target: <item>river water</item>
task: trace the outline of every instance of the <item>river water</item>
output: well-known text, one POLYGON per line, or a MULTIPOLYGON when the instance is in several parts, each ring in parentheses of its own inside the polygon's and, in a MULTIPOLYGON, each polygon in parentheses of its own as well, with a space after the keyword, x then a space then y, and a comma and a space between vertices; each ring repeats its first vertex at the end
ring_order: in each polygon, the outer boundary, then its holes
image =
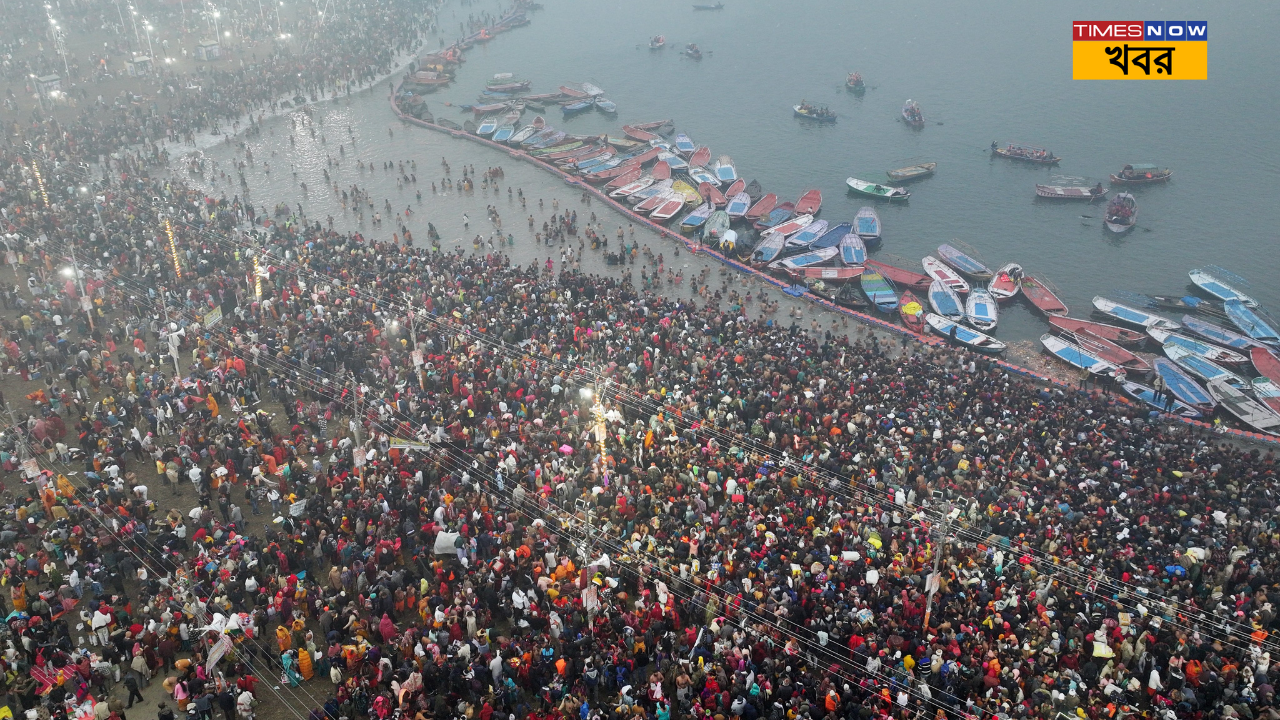
MULTIPOLYGON (((1012 260, 1053 281, 1075 317, 1088 317, 1090 297, 1119 289, 1170 295, 1186 291, 1188 269, 1213 262, 1252 280, 1248 290, 1265 305, 1280 311, 1280 287, 1266 279, 1280 263, 1274 229, 1280 224, 1277 102, 1280 80, 1270 67, 1269 40, 1280 11, 1266 4, 1137 3, 1118 16, 1113 3, 1089 2, 1054 7, 1010 2, 958 4, 934 0, 882 5, 813 0, 787 4, 727 0, 723 12, 692 12, 690 3, 668 0, 634 3, 548 0, 529 25, 470 50, 453 86, 428 98, 433 114, 461 122, 471 116, 445 104, 471 104, 493 73, 510 72, 533 81, 533 92, 549 92, 562 83, 590 80, 620 106, 616 120, 594 112, 565 121, 553 110, 547 122, 573 133, 613 132, 626 123, 668 118, 714 155, 731 154, 741 175, 792 201, 810 187, 824 192, 823 219, 849 221, 865 201, 845 194, 845 177, 884 180, 883 170, 926 160, 939 162, 937 176, 913 184, 910 204, 878 207, 885 227, 882 254, 917 260, 953 238, 972 246, 992 268, 1012 260), (1071 21, 1142 18, 1209 20, 1210 80, 1175 82, 1091 82, 1071 80, 1071 21), (1124 237, 1109 236, 1101 226, 1102 207, 1038 200, 1034 183, 1096 183, 1127 163, 1150 162, 1175 169, 1172 183, 1133 191, 1139 203, 1138 228, 1124 237), (991 158, 991 141, 1040 144, 1066 159, 1053 170, 991 158), (818 127, 793 118, 791 107, 803 99, 831 106, 839 122, 818 127), (919 101, 928 125, 913 131, 897 120, 906 98, 919 101), (860 97, 844 91, 843 80, 853 69, 864 74, 869 90, 860 97), (685 60, 678 50, 693 41, 707 53, 701 61, 685 60), (666 34, 667 49, 650 52, 647 39, 666 34)), ((259 167, 248 174, 256 204, 303 203, 312 219, 333 213, 340 227, 358 227, 325 189, 326 159, 341 158, 332 178, 342 187, 358 184, 399 211, 412 204, 416 213, 409 224, 420 243, 430 219, 447 238, 463 236, 461 213, 471 216, 470 238, 489 203, 497 204, 524 257, 548 254, 531 244, 518 207, 478 191, 470 198, 431 196, 429 183, 440 179, 440 156, 477 165, 503 164, 508 184, 551 195, 549 175, 510 158, 425 129, 402 126, 387 108, 385 83, 374 91, 318 106, 317 136, 295 131, 284 117, 268 121, 266 134, 250 140, 259 167), (392 159, 416 159, 421 203, 379 166, 392 159), (373 174, 355 168, 356 157, 377 163, 373 174)), ((1021 342, 1037 338, 1048 326, 1022 302, 1003 312, 998 337, 1021 342)), ((500 11, 496 3, 445 6, 440 26, 453 29, 471 13, 500 11)), ((207 152, 222 163, 233 153, 223 145, 207 152)), ((389 237, 395 226, 363 229, 389 237)), ((214 191, 239 191, 223 182, 214 191)))

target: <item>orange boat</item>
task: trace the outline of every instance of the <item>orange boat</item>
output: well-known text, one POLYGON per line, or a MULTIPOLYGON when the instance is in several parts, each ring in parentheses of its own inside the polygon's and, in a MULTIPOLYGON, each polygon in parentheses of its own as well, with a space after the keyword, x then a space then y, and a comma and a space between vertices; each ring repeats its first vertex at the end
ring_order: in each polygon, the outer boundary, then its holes
POLYGON ((778 199, 777 194, 769 193, 760 198, 745 214, 744 218, 749 221, 755 221, 767 215, 776 207, 778 199))
POLYGON ((719 189, 707 182, 704 182, 699 185, 699 193, 704 198, 709 201, 717 208, 724 207, 727 203, 726 197, 719 189))
POLYGON ((822 195, 820 190, 814 189, 804 193, 796 204, 796 214, 802 214, 817 215, 820 210, 822 203, 822 195))

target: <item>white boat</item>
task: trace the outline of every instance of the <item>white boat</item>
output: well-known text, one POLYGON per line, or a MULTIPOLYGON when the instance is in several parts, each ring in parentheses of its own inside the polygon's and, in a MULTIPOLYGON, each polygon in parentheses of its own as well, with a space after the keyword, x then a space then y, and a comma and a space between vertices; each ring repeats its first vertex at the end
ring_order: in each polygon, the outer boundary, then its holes
POLYGON ((1261 432, 1269 434, 1280 434, 1280 416, 1269 408, 1249 398, 1222 378, 1207 382, 1207 389, 1217 402, 1242 422, 1261 432))
POLYGON ((841 262, 847 266, 861 266, 866 262, 867 254, 865 244, 857 232, 849 232, 842 237, 838 246, 841 252, 841 262))
POLYGON ((744 216, 751 204, 750 196, 744 191, 737 194, 728 200, 726 208, 726 213, 732 218, 740 218, 744 216))
POLYGON ((789 251, 794 251, 799 248, 807 248, 827 231, 830 222, 823 220, 819 220, 808 224, 799 231, 788 237, 786 245, 789 251))
POLYGON ((715 175, 721 183, 730 184, 737 180, 737 176, 736 169, 731 158, 726 155, 722 155, 717 160, 715 164, 715 175))
MULTIPOLYGON (((1165 412, 1167 398, 1158 396, 1153 388, 1131 381, 1120 383, 1124 391, 1131 396, 1142 401, 1161 412, 1165 412)), ((1194 419, 1202 416, 1201 410, 1174 398, 1170 413, 1181 417, 1194 419)))
POLYGON ((1250 383, 1238 375, 1180 346, 1172 344, 1165 344, 1162 348, 1166 355, 1181 368, 1195 377, 1207 382, 1219 380, 1241 389, 1250 387, 1250 383))
POLYGON ((663 195, 670 191, 673 185, 674 181, 668 178, 657 182, 646 188, 637 191, 628 196, 627 201, 636 206, 635 210, 639 211, 638 205, 643 202, 656 196, 663 195))
POLYGON ((1005 343, 983 333, 973 330, 934 313, 925 313, 925 321, 937 334, 974 349, 989 352, 1001 352, 1007 347, 1005 343))
POLYGON ((780 255, 786 239, 784 235, 771 231, 765 231, 752 251, 751 261, 756 263, 763 264, 771 263, 780 255))
POLYGON ((518 145, 536 133, 540 132, 546 128, 542 125, 535 125, 531 124, 525 126, 516 132, 507 142, 509 145, 518 145))
POLYGON ((1126 305, 1116 302, 1100 296, 1095 296, 1092 300, 1093 305, 1099 312, 1129 323, 1149 328, 1154 327, 1169 330, 1176 330, 1180 328, 1179 324, 1160 316, 1126 305))
POLYGON ((609 196, 618 198, 630 196, 636 192, 644 189, 655 183, 655 179, 649 175, 645 175, 611 192, 609 196))
POLYGON ((583 92, 592 97, 603 95, 604 91, 599 87, 587 82, 583 82, 580 86, 582 91, 583 92))
POLYGON ((1021 283, 1024 273, 1022 266, 1017 263, 1009 263, 995 271, 994 275, 987 285, 987 289, 997 301, 1003 302, 1013 298, 1021 291, 1021 283))
POLYGON ((1113 372, 1117 366, 1090 353, 1080 346, 1066 341, 1059 337, 1047 333, 1041 336, 1041 342, 1048 352, 1072 366, 1077 368, 1086 370, 1094 374, 1103 374, 1113 372))
POLYGON ((854 229, 865 244, 875 246, 881 242, 881 221, 874 208, 863 205, 855 216, 854 229))
POLYGON ((966 301, 965 308, 966 319, 971 325, 980 330, 991 330, 998 324, 998 304, 986 289, 981 287, 973 287, 966 301))
POLYGON ((967 293, 970 289, 969 284, 954 270, 937 258, 931 255, 926 255, 921 262, 926 274, 935 280, 940 281, 957 293, 967 293))
POLYGON ((1158 328, 1147 328, 1147 333, 1161 345, 1170 344, 1178 345, 1191 352, 1213 362, 1237 365, 1248 362, 1248 358, 1239 353, 1194 339, 1185 335, 1158 328))
POLYGON ((685 133, 678 133, 674 139, 675 149, 679 154, 687 156, 691 154, 696 150, 696 146, 685 133))
POLYGON ((776 262, 771 265, 791 270, 795 270, 824 263, 835 257, 839 253, 836 247, 811 250, 776 262))
POLYGON ((850 189, 859 194, 870 197, 892 201, 909 199, 911 193, 904 188, 864 181, 850 176, 846 182, 850 189))
POLYGON ((954 321, 961 321, 965 318, 964 305, 954 290, 941 281, 935 279, 931 284, 927 293, 929 303, 935 313, 954 321))
POLYGON ((1251 309, 1259 304, 1253 298, 1202 269, 1192 269, 1188 274, 1193 284, 1208 294, 1222 301, 1237 300, 1251 309))
POLYGON ((721 183, 712 173, 704 168, 696 166, 689 166, 687 173, 693 181, 691 184, 695 187, 699 186, 704 182, 708 183, 715 187, 719 187, 721 183))

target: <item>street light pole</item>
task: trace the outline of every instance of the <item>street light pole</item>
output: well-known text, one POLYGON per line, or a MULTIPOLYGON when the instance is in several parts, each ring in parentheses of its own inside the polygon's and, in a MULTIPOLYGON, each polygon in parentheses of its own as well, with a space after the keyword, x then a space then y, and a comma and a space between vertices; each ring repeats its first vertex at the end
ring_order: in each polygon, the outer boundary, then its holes
POLYGON ((94 331, 94 324, 92 310, 92 301, 86 294, 81 274, 78 265, 74 244, 70 244, 70 249, 73 271, 79 291, 80 297, 80 302, 84 311, 87 314, 90 331, 94 331))
POLYGON ((927 638, 934 596, 940 585, 939 571, 941 558, 946 546, 952 509, 949 502, 944 505, 945 520, 942 535, 935 548, 932 573, 926 580, 927 597, 922 632, 927 638))

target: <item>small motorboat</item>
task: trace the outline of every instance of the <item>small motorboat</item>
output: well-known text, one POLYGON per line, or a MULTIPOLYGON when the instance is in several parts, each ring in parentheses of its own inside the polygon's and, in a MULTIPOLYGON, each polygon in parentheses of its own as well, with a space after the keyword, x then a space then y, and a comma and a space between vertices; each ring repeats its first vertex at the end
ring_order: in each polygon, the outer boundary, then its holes
POLYGON ((1104 216, 1105 227, 1112 233, 1122 234, 1132 230, 1136 223, 1137 207, 1136 199, 1130 193, 1118 193, 1108 204, 1104 216))
POLYGON ((817 215, 820 211, 822 204, 822 194, 820 190, 813 189, 805 192, 795 204, 797 214, 804 214, 817 215))
POLYGON ((846 89, 859 94, 865 91, 865 84, 862 76, 856 72, 851 72, 846 79, 846 89))
POLYGON ((879 310, 886 313, 893 312, 898 307, 898 295, 891 281, 876 270, 868 266, 860 278, 860 283, 863 291, 874 306, 879 310))
POLYGON ((715 186, 705 181, 698 186, 699 193, 704 198, 711 202, 716 208, 723 207, 727 204, 727 200, 724 194, 715 186))
POLYGON ((1158 328, 1148 328, 1147 332, 1155 341, 1163 346, 1169 344, 1176 345, 1194 354, 1216 363, 1231 365, 1242 365, 1249 362, 1249 358, 1239 353, 1218 346, 1205 343, 1185 335, 1158 328))
POLYGON ((892 201, 907 201, 911 195, 905 188, 871 183, 850 177, 845 181, 849 188, 854 192, 861 195, 878 199, 892 201))
POLYGON ((1045 333, 1040 339, 1042 344, 1048 352, 1059 359, 1076 368, 1084 370, 1096 375, 1113 373, 1117 369, 1115 365, 1089 352, 1080 346, 1056 336, 1045 333))
POLYGON ((1007 348, 1006 344, 990 336, 967 327, 936 314, 927 313, 925 317, 925 323, 938 334, 955 342, 979 351, 990 352, 1001 352, 1007 348))
POLYGON ((931 285, 927 295, 930 305, 935 313, 957 322, 963 321, 965 317, 964 305, 955 291, 943 282, 935 279, 931 285))
POLYGON ((864 264, 869 268, 873 268, 892 281, 895 285, 921 293, 926 293, 933 281, 931 277, 882 262, 868 258, 864 264))
MULTIPOLYGON (((1125 393, 1164 413, 1166 405, 1163 398, 1157 397, 1156 391, 1152 388, 1142 384, 1130 381, 1121 382, 1121 386, 1125 393)), ((1203 414, 1194 407, 1174 398, 1170 414, 1190 419, 1200 418, 1203 414)))
POLYGON ((710 11, 721 10, 725 7, 723 2, 719 2, 715 4, 694 4, 692 8, 696 11, 710 11))
POLYGON ((986 331, 995 328, 998 322, 998 304, 986 289, 981 287, 974 287, 965 302, 965 317, 969 324, 978 329, 986 331))
POLYGON ((814 105, 806 102, 793 106, 793 110, 795 117, 810 120, 819 123, 833 123, 837 120, 837 115, 827 107, 814 105))
POLYGON ((652 50, 662 49, 666 43, 665 37, 661 35, 653 36, 649 43, 649 48, 652 50))
POLYGON ((701 60, 703 56, 703 54, 698 45, 691 43, 686 46, 682 54, 690 59, 701 60))
POLYGON ((881 243, 881 221, 874 208, 867 206, 862 206, 855 216, 854 229, 860 239, 866 246, 875 247, 881 243))
POLYGON ((785 232, 784 226, 780 226, 774 231, 789 235, 786 245, 786 252, 793 252, 810 248, 815 241, 826 233, 829 223, 825 220, 811 222, 793 234, 785 232))
POLYGON ((1238 300, 1244 305, 1251 308, 1257 307, 1258 303, 1253 298, 1206 271, 1202 269, 1194 269, 1188 272, 1191 281, 1197 288, 1214 297, 1225 302, 1233 299, 1238 300))
POLYGON ((1036 196, 1044 198, 1066 200, 1078 200, 1091 202, 1105 197, 1108 192, 1100 183, 1094 187, 1080 186, 1056 186, 1036 184, 1035 188, 1036 196))
POLYGON ((1110 175, 1111 182, 1119 184, 1138 185, 1166 182, 1171 178, 1173 171, 1166 168, 1161 168, 1153 164, 1126 164, 1120 173, 1110 175))
POLYGON ((721 155, 716 162, 714 169, 716 178, 722 183, 733 183, 737 178, 736 169, 730 157, 726 155, 721 155))
POLYGON ((1228 319, 1249 337, 1265 345, 1273 347, 1280 347, 1280 335, 1269 323, 1265 321, 1252 309, 1237 299, 1224 301, 1224 307, 1228 319))
POLYGON ((934 279, 941 282, 957 293, 969 293, 970 286, 958 273, 938 259, 928 254, 921 261, 925 273, 934 279))
POLYGON ((749 221, 753 221, 758 220, 768 215, 776 207, 778 198, 776 194, 768 193, 755 202, 746 212, 743 217, 749 221))
POLYGON ((1049 150, 1036 146, 1019 143, 1009 143, 1003 148, 999 147, 997 143, 993 141, 990 149, 995 156, 1018 161, 1044 165, 1053 165, 1059 163, 1062 159, 1049 150))
POLYGON ((1126 305, 1116 302, 1100 296, 1095 296, 1092 300, 1094 307, 1100 312, 1125 322, 1140 326, 1145 328, 1154 327, 1170 330, 1179 330, 1179 324, 1166 318, 1126 305))
POLYGON ((1025 274, 1021 283, 1023 295, 1039 310, 1047 315, 1067 315, 1068 309, 1051 288, 1047 282, 1025 274))
POLYGON ((740 192, 729 199, 725 209, 729 216, 734 219, 743 217, 748 210, 750 205, 750 196, 745 192, 740 192))
POLYGON ((758 231, 762 231, 776 226, 785 222, 794 215, 794 203, 787 202, 776 206, 766 215, 762 217, 752 225, 758 231))
POLYGON ((901 111, 903 121, 911 127, 916 128, 923 128, 925 124, 923 116, 918 103, 909 98, 904 104, 901 111))
MULTIPOLYGON (((812 243, 810 247, 816 249, 820 248, 833 247, 839 248, 844 237, 852 232, 852 223, 841 223, 834 226, 829 226, 827 230, 818 238, 812 243)), ((861 264, 859 263, 849 263, 852 264, 861 264)))
POLYGON ((931 176, 936 170, 937 162, 928 162, 886 171, 887 177, 894 182, 907 182, 931 176))
POLYGON ((925 331, 925 310, 915 295, 908 291, 902 291, 899 306, 899 315, 906 327, 912 331, 921 334, 925 331))
POLYGON ((1237 388, 1244 389, 1249 387, 1248 381, 1236 374, 1180 346, 1172 344, 1166 344, 1162 348, 1166 356, 1184 370, 1196 377, 1207 382, 1222 380, 1237 388))
POLYGON ((864 265, 867 261, 867 251, 864 243, 860 236, 855 232, 848 232, 841 238, 839 246, 841 250, 841 262, 850 266, 859 266, 864 265))
POLYGON ((708 202, 701 205, 686 215, 681 222, 680 229, 682 233, 687 233, 692 231, 701 227, 705 221, 709 218, 714 209, 711 203, 708 202))
POLYGON ((1185 314, 1181 319, 1181 324, 1185 329, 1198 336, 1224 346, 1237 350, 1245 351, 1265 347, 1262 343, 1234 332, 1223 327, 1185 314))
POLYGON ((1020 292, 1022 279, 1024 274, 1022 267, 1016 263, 1009 263, 996 271, 994 276, 988 285, 988 289, 997 300, 1002 302, 1012 299, 1020 292))
POLYGON ((1108 324, 1056 315, 1052 315, 1048 319, 1050 326, 1061 331, 1077 333, 1087 333, 1116 343, 1134 345, 1142 342, 1148 338, 1144 333, 1108 324))
POLYGON ((1154 371, 1164 382, 1168 392, 1185 404, 1205 412, 1210 411, 1217 403, 1213 397, 1189 375, 1176 364, 1164 357, 1156 357, 1151 363, 1154 371))
POLYGON ((697 149, 695 145, 685 133, 678 133, 674 139, 674 145, 677 152, 682 155, 689 156, 697 149))
POLYGON ((617 107, 615 103, 602 97, 595 97, 595 108, 604 113, 609 115, 613 115, 617 113, 617 107))
POLYGON ((1222 379, 1215 379, 1207 382, 1207 390, 1221 406, 1246 425, 1263 433, 1275 435, 1280 433, 1280 415, 1268 407, 1244 395, 1241 389, 1222 379))
POLYGON ((948 244, 938 246, 938 258, 960 273, 976 281, 988 281, 994 276, 994 272, 984 264, 970 255, 948 244))

